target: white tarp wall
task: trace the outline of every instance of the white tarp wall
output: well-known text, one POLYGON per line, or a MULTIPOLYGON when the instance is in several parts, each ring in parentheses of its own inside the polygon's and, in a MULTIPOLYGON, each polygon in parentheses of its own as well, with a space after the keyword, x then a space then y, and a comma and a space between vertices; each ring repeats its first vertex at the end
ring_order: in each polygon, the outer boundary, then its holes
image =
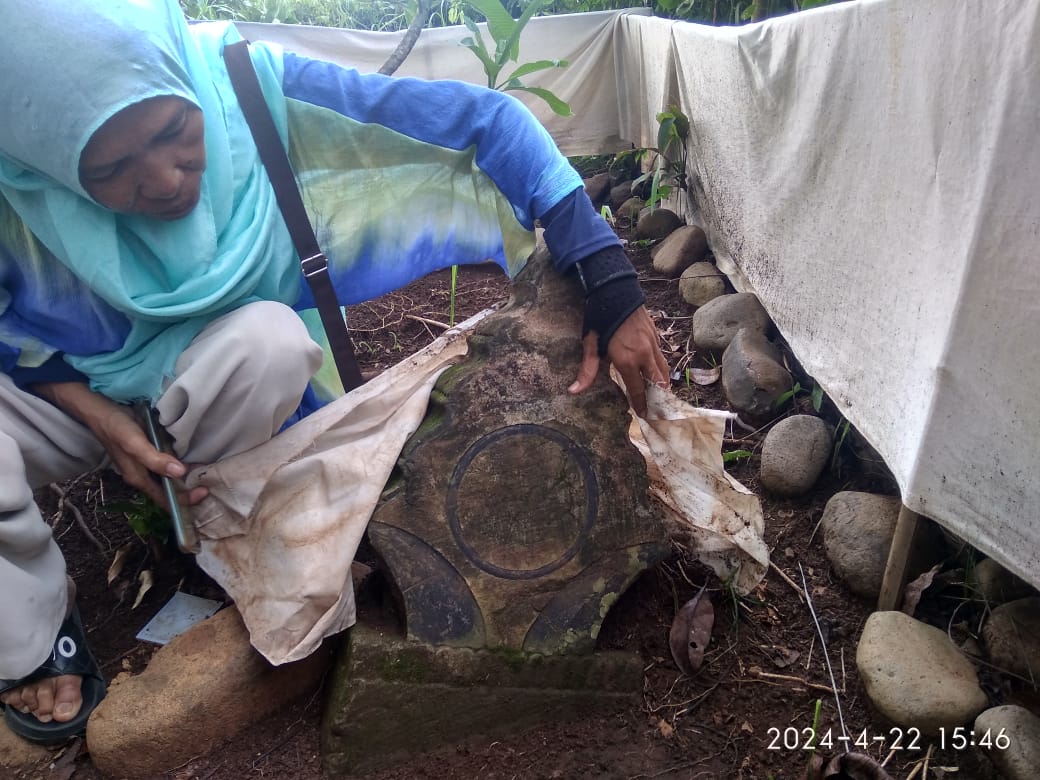
MULTIPOLYGON (((650 9, 634 9, 622 12, 604 12, 533 18, 521 34, 518 64, 544 59, 565 60, 570 64, 564 69, 551 69, 523 78, 525 85, 548 88, 571 106, 572 117, 559 117, 543 101, 519 90, 510 93, 525 103, 549 131, 565 155, 608 153, 631 147, 619 137, 618 81, 613 44, 617 22, 621 15, 650 15, 650 9)), ((356 68, 363 72, 377 72, 396 47, 402 33, 382 33, 290 25, 239 23, 237 27, 246 39, 276 42, 296 53, 356 68)), ((458 42, 473 35, 465 26, 425 29, 413 49, 393 76, 450 79, 486 85, 488 80, 477 57, 458 42)), ((481 29, 486 45, 493 51, 495 43, 482 23, 481 29)), ((507 77, 518 65, 512 62, 504 68, 500 77, 507 77)))
POLYGON ((1040 143, 1040 3, 1035 0, 861 0, 741 28, 716 28, 627 17, 621 21, 621 62, 649 51, 668 51, 674 61, 642 90, 648 101, 623 110, 622 135, 641 145, 654 145, 654 115, 674 99, 691 118, 691 178, 717 260, 738 286, 756 292, 803 365, 894 471, 906 506, 938 521, 1034 584, 1040 584, 1040 143))
MULTIPOLYGON (((1034 584, 1040 585, 1040 123, 1040 0, 858 0, 740 28, 713 28, 631 14, 552 17, 533 21, 519 61, 563 57, 576 63, 546 84, 571 101, 577 115, 565 121, 537 112, 568 154, 586 154, 616 147, 619 137, 641 146, 656 145, 656 113, 677 102, 691 119, 690 166, 700 212, 718 262, 738 287, 756 292, 803 365, 894 471, 905 505, 938 521, 1034 584)), ((456 47, 459 32, 435 31, 446 40, 407 59, 399 74, 484 80, 472 54, 456 47)), ((281 28, 277 33, 288 48, 376 71, 394 46, 394 36, 374 55, 367 45, 338 53, 306 48, 281 33, 292 29, 309 41, 315 28, 281 28)))

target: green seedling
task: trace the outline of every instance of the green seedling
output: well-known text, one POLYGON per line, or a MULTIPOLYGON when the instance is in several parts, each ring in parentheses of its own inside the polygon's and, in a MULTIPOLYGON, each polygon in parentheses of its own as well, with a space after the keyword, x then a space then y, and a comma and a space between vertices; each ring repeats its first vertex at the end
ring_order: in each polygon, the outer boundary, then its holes
POLYGON ((485 17, 488 31, 494 43, 494 52, 489 49, 477 24, 467 13, 463 21, 472 34, 459 42, 471 51, 480 61, 485 72, 488 88, 500 91, 525 91, 543 100, 558 115, 571 116, 572 112, 568 104, 548 89, 528 86, 523 83, 522 78, 545 69, 566 67, 569 63, 564 60, 539 60, 518 65, 508 76, 502 77, 502 72, 509 62, 517 62, 519 55, 519 39, 524 28, 530 20, 545 4, 547 0, 532 0, 524 8, 519 18, 514 20, 505 7, 497 0, 467 0, 466 5, 485 17))
POLYGON ((818 733, 818 729, 822 705, 822 700, 818 698, 815 702, 813 718, 811 728, 811 735, 808 744, 808 753, 807 772, 811 766, 816 748, 816 744, 818 733))
POLYGON ((161 542, 167 540, 172 529, 172 523, 169 515, 166 510, 144 494, 140 494, 134 500, 113 502, 105 508, 124 514, 132 530, 143 539, 154 538, 161 542))
POLYGON ((746 450, 741 449, 722 453, 723 464, 737 462, 748 459, 753 458, 753 452, 746 450))
POLYGON ((454 327, 455 323, 455 308, 458 273, 458 266, 454 264, 451 268, 450 287, 449 310, 449 327, 454 327))
MULTIPOLYGON (((779 410, 795 397, 805 391, 799 382, 795 382, 792 388, 780 395, 775 402, 775 408, 779 410)), ((822 387, 814 381, 812 389, 809 393, 812 407, 815 412, 819 413, 822 407, 824 395, 822 387)))
POLYGON ((816 413, 819 413, 822 407, 823 399, 824 396, 822 387, 814 381, 813 388, 811 392, 811 401, 812 407, 816 413))
POLYGON ((633 183, 633 189, 650 180, 650 193, 646 203, 652 212, 659 203, 669 197, 674 187, 681 193, 686 191, 687 183, 687 143, 690 127, 689 119, 678 106, 672 105, 665 111, 659 113, 656 117, 659 123, 657 147, 649 150, 643 150, 644 155, 650 153, 655 155, 651 170, 638 177, 633 183))
POLYGON ((847 419, 840 422, 835 430, 835 435, 831 461, 831 469, 836 471, 840 458, 840 453, 849 432, 850 424, 847 419))
POLYGON ((775 408, 778 410, 783 407, 797 395, 802 389, 800 383, 796 382, 791 389, 781 394, 777 399, 775 403, 775 408))

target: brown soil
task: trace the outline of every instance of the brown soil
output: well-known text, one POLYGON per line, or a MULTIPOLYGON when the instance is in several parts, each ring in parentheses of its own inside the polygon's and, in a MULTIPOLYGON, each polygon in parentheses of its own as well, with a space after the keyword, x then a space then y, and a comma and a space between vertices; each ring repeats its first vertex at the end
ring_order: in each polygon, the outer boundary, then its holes
MULTIPOLYGON (((775 568, 752 594, 740 599, 682 550, 638 580, 610 613, 600 636, 600 647, 636 650, 646 662, 643 695, 629 710, 615 713, 589 712, 582 721, 544 727, 493 741, 477 737, 370 777, 375 780, 418 778, 803 778, 809 753, 783 744, 786 728, 788 740, 812 724, 815 703, 820 700, 819 730, 837 736, 841 731, 823 653, 810 611, 795 592, 803 569, 824 636, 848 733, 887 736, 887 727, 871 713, 855 669, 856 642, 872 604, 850 594, 827 564, 818 525, 824 504, 837 490, 854 489, 893 492, 892 482, 846 444, 813 493, 798 499, 775 499, 757 488, 758 453, 764 430, 726 442, 725 450, 750 450, 752 457, 729 464, 734 476, 761 495, 775 568), (703 668, 691 678, 680 673, 669 656, 668 633, 675 611, 706 582, 716 611, 715 628, 703 668)), ((119 503, 134 499, 115 475, 97 473, 60 487, 68 494, 60 509, 56 487, 39 494, 80 590, 80 606, 93 647, 106 676, 142 670, 154 648, 133 637, 177 588, 220 599, 221 591, 171 545, 145 544, 129 527, 119 503), (129 551, 123 571, 110 586, 105 575, 116 551, 127 544, 129 551), (142 571, 152 571, 155 582, 138 607, 132 607, 142 571)), ((317 735, 323 699, 320 691, 305 691, 297 704, 215 751, 159 775, 168 780, 255 778, 323 779, 317 735)), ((350 319, 365 370, 382 369, 429 342, 449 319, 449 272, 430 276, 384 298, 352 309, 350 319)), ((690 307, 679 298, 677 281, 654 276, 647 247, 630 247, 673 368, 710 365, 711 356, 689 355, 690 307)), ((507 282, 495 266, 460 268, 455 317, 461 319, 507 297, 507 282)), ((960 769, 959 778, 984 777, 970 752, 933 755, 927 778, 960 769)), ((674 391, 694 404, 724 409, 720 387, 689 385, 683 379, 673 382, 674 391)), ((907 778, 924 756, 925 749, 892 753, 886 767, 894 778, 907 778)), ((68 768, 78 780, 101 778, 82 752, 68 768)), ((884 761, 892 742, 873 739, 865 752, 884 761)), ((812 411, 807 394, 793 404, 802 411, 812 411)), ((837 741, 824 755, 841 751, 837 741)), ((21 776, 46 776, 42 769, 21 776)))

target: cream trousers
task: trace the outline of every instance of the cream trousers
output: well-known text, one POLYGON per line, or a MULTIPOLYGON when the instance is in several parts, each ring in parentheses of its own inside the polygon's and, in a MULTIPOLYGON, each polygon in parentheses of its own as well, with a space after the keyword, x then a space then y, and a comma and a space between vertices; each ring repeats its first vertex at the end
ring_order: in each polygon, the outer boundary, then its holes
MULTIPOLYGON (((172 436, 178 457, 189 463, 208 463, 249 449, 271 438, 297 407, 308 382, 321 365, 322 351, 309 337, 303 323, 291 309, 275 302, 252 303, 214 321, 198 335, 176 362, 175 375, 156 404, 160 421, 172 436)), ((33 499, 32 491, 53 482, 69 479, 106 463, 106 453, 88 429, 46 401, 16 388, 10 378, 0 373, 0 678, 19 678, 32 672, 46 658, 66 611, 65 562, 33 499)))

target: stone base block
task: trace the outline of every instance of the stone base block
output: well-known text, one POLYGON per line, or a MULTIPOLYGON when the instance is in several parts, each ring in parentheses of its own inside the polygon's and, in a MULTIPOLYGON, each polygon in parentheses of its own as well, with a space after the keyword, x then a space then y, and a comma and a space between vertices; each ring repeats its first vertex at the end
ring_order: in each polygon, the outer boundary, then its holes
POLYGON ((620 652, 545 656, 514 651, 440 647, 408 640, 360 624, 351 629, 336 668, 322 725, 322 749, 324 768, 332 776, 371 772, 421 753, 479 737, 501 736, 550 722, 631 708, 642 686, 642 662, 637 654, 620 652))

